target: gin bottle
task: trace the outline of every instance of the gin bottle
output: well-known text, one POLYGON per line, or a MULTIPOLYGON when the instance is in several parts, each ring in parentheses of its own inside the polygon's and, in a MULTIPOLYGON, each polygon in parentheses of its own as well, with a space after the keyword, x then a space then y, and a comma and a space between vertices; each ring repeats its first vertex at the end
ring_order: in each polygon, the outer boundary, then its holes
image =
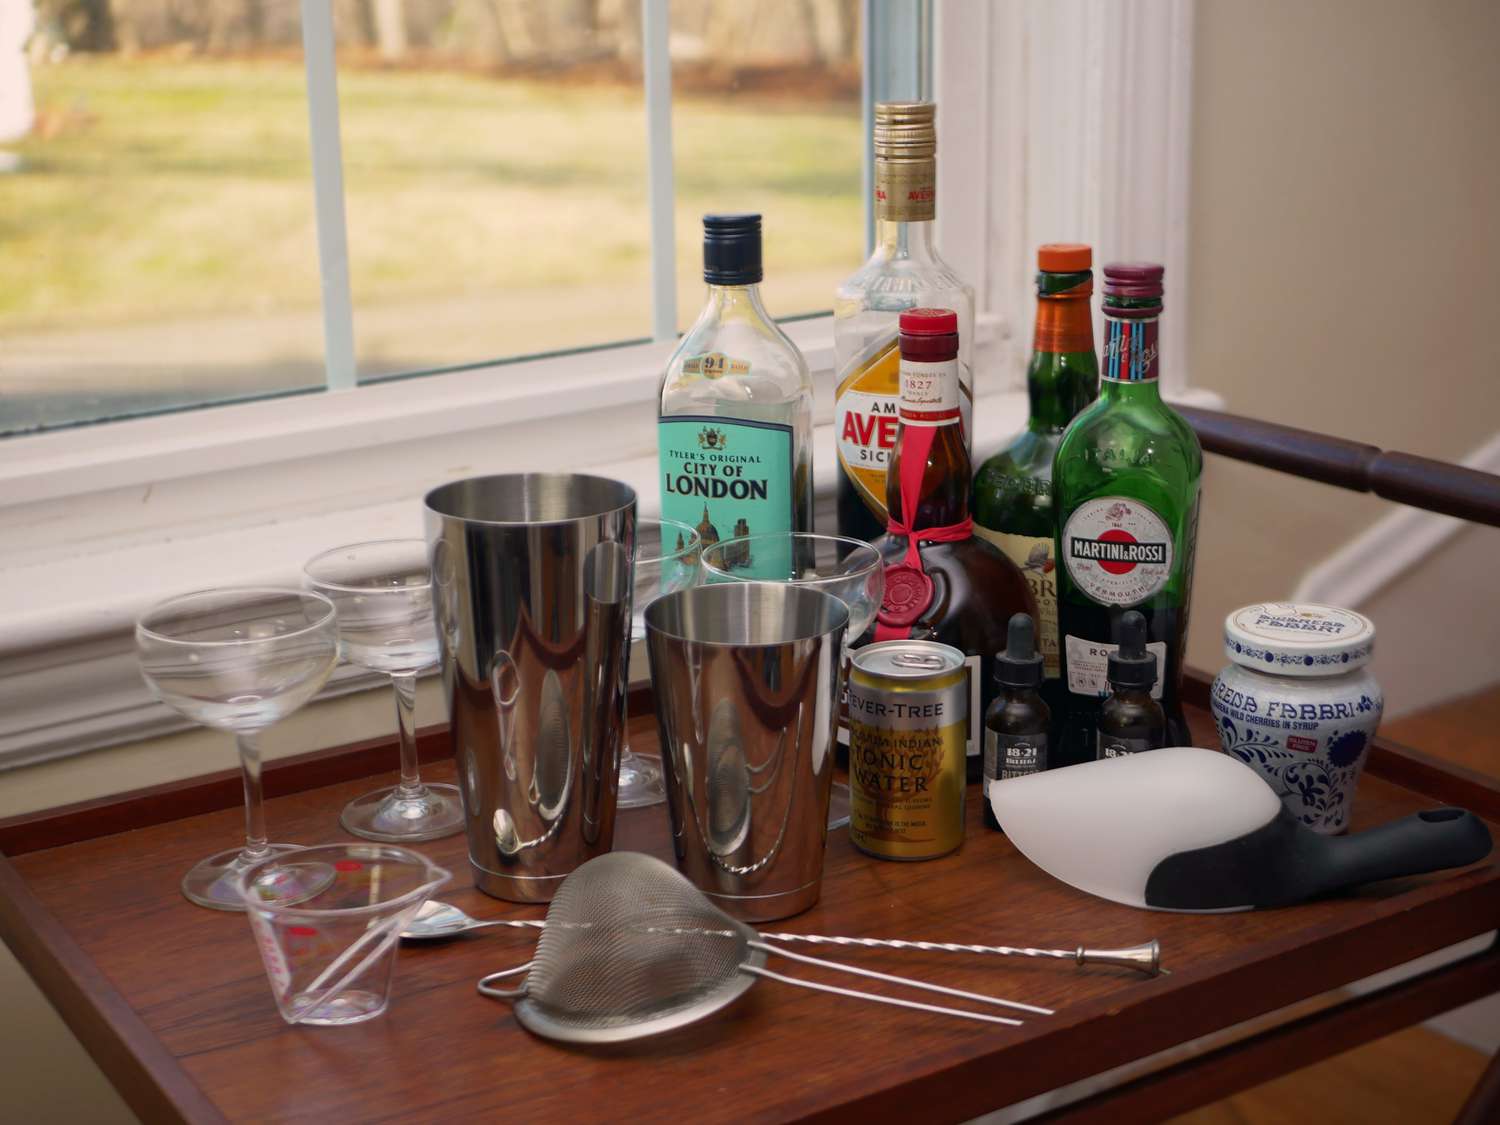
POLYGON ((1044 659, 1045 685, 1042 691, 1050 706, 1058 707, 1057 680, 1059 673, 1055 540, 1056 528, 1052 473, 1054 455, 1068 423, 1097 397, 1098 375, 1090 303, 1093 287, 1091 248, 1077 244, 1050 244, 1038 248, 1037 307, 1033 350, 1026 378, 1030 408, 1026 428, 980 467, 974 485, 975 533, 999 547, 1025 574, 1037 602, 1036 641, 1044 659))
POLYGON ((900 315, 900 421, 888 477, 888 535, 875 543, 886 559, 884 598, 876 619, 875 641, 909 638, 938 641, 960 649, 967 659, 970 691, 966 775, 970 782, 981 778, 983 717, 995 693, 993 670, 995 654, 1005 647, 1007 623, 1015 613, 1035 614, 1034 598, 1018 569, 996 547, 974 536, 969 511, 971 471, 959 406, 957 314, 949 309, 912 309, 900 315))
MULTIPOLYGON (((739 535, 811 530, 812 486, 811 444, 813 385, 805 359, 764 309, 758 286, 762 279, 761 222, 759 214, 724 214, 704 217, 704 279, 708 288, 706 304, 667 362, 660 386, 658 432, 663 516, 698 528, 705 545, 739 535)), ((753 573, 754 558, 737 554, 737 563, 753 573)))
POLYGON ((1154 654, 1161 676, 1150 691, 1165 711, 1167 745, 1190 745, 1180 699, 1184 647, 1195 551, 1202 457, 1199 441, 1188 423, 1161 400, 1158 384, 1158 319, 1162 310, 1162 266, 1119 263, 1103 267, 1106 328, 1099 400, 1076 417, 1059 444, 1053 468, 1054 501, 1059 520, 1056 546, 1061 676, 1066 708, 1055 764, 1065 765, 1097 757, 1100 700, 1108 694, 1109 655, 1117 649, 1123 615, 1134 609, 1143 617, 1148 651, 1154 654))
POLYGON ((965 436, 970 433, 972 403, 971 346, 974 312, 974 291, 939 257, 934 240, 936 169, 935 106, 931 103, 880 103, 874 107, 874 173, 875 245, 871 258, 836 290, 834 310, 837 381, 835 396, 835 436, 840 470, 837 481, 838 534, 869 541, 884 532, 886 521, 886 471, 895 442, 900 402, 898 324, 900 312, 920 305, 954 310, 958 319, 958 381, 965 436))

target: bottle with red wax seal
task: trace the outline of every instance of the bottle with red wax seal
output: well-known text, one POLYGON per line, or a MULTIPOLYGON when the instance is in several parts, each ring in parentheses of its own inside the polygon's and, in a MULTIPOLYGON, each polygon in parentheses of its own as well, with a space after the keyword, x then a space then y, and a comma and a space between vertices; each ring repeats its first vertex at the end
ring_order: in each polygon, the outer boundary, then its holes
POLYGON ((974 536, 969 504, 972 473, 960 406, 958 317, 953 310, 917 308, 900 315, 900 420, 887 478, 888 533, 875 542, 886 560, 885 593, 872 635, 876 641, 910 638, 942 642, 963 651, 968 667, 970 721, 966 749, 966 777, 971 783, 981 778, 982 717, 993 695, 993 655, 1005 647, 1007 621, 1016 613, 1036 614, 1034 596, 1020 571, 998 548, 974 536))

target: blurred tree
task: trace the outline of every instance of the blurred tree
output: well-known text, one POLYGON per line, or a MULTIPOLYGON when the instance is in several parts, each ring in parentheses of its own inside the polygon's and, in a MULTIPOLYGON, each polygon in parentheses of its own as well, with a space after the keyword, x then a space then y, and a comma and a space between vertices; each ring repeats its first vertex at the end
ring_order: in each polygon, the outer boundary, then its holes
POLYGON ((37 7, 37 13, 42 23, 59 29, 63 41, 71 50, 88 51, 107 51, 116 49, 117 45, 114 20, 110 0, 42 0, 37 7))

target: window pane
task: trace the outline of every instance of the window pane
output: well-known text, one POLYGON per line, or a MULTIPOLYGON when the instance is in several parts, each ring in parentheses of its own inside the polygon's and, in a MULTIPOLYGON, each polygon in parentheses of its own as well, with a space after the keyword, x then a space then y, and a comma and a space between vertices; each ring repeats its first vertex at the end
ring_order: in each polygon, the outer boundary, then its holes
POLYGON ((777 318, 830 310, 834 289, 863 259, 864 240, 858 3, 854 0, 763 0, 754 4, 672 3, 674 167, 676 191, 679 327, 690 326, 702 304, 701 216, 711 211, 757 211, 763 214, 765 280, 763 289, 769 311, 777 318))
POLYGON ((649 242, 646 191, 646 130, 640 71, 639 5, 634 0, 518 3, 513 0, 382 0, 338 10, 339 79, 357 361, 361 378, 644 337, 649 331, 649 242))
POLYGON ((319 386, 324 381, 319 293, 297 0, 263 0, 257 5, 182 3, 173 6, 39 3, 40 18, 26 55, 15 49, 30 21, 29 0, 0 0, 0 164, 0 289, 0 433, 319 386), (26 110, 28 86, 35 113, 26 110))

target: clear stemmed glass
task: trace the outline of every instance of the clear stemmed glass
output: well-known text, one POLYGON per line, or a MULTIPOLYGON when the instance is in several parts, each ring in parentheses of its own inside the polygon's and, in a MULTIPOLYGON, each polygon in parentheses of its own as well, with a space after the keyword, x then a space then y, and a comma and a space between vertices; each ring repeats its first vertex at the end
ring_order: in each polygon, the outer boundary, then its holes
POLYGON ((347 545, 316 555, 303 569, 308 584, 336 605, 341 652, 348 663, 388 675, 394 688, 400 741, 400 780, 397 785, 368 793, 350 802, 341 813, 341 826, 355 836, 387 843, 406 843, 435 839, 461 832, 464 822, 461 795, 454 784, 423 783, 419 775, 415 731, 416 678, 419 672, 438 663, 439 653, 426 542, 419 539, 390 539, 347 545))
MULTIPOLYGON (((818 589, 843 599, 850 615, 845 638, 845 656, 873 622, 884 594, 884 561, 877 549, 861 540, 807 533, 766 533, 723 540, 702 550, 702 561, 707 581, 782 581, 818 589)), ((835 783, 830 805, 829 828, 836 828, 848 823, 849 793, 845 785, 835 783)))
MULTIPOLYGON (((632 645, 645 639, 644 615, 647 606, 658 597, 697 584, 700 575, 699 558, 700 539, 696 530, 680 522, 663 519, 638 519, 636 526, 631 635, 632 645)), ((639 807, 655 804, 665 799, 660 763, 636 754, 628 746, 628 732, 620 760, 617 805, 624 808, 639 807)))
MULTIPOLYGON (((225 910, 245 909, 237 884, 241 872, 271 856, 301 849, 295 845, 268 843, 264 826, 259 739, 262 732, 306 703, 322 686, 338 661, 335 606, 319 594, 278 588, 224 588, 181 595, 152 607, 136 623, 136 644, 141 670, 148 685, 160 699, 190 720, 236 735, 245 793, 246 837, 244 847, 217 853, 193 867, 181 881, 184 895, 198 905, 225 910)), ((272 901, 294 901, 315 895, 332 877, 327 865, 303 864, 262 867, 257 885, 263 897, 272 901)))
POLYGON ((853 539, 808 533, 770 533, 727 539, 703 548, 702 559, 707 581, 782 581, 815 588, 839 597, 850 611, 845 643, 852 646, 872 623, 884 593, 884 571, 882 555, 868 543, 853 539))

